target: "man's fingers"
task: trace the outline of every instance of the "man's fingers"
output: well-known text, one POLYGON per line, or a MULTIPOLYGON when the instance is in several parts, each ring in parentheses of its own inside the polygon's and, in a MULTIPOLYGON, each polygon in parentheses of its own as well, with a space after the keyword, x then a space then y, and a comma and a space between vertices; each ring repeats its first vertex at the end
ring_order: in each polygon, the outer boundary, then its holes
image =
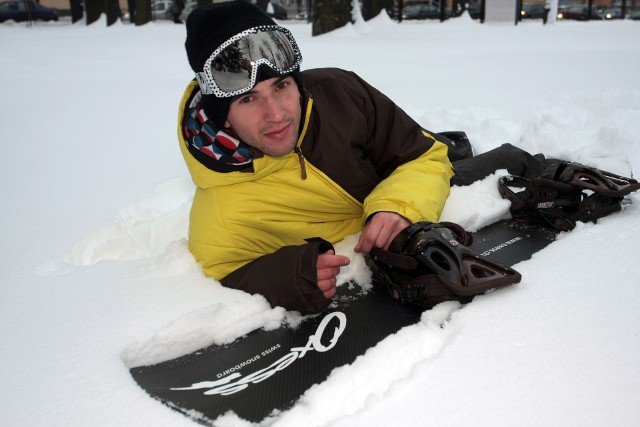
MULTIPOLYGON (((392 239, 391 237, 393 230, 386 223, 374 224, 368 223, 365 227, 354 250, 355 252, 362 253, 369 253, 373 247, 386 248, 392 239)), ((396 237, 394 233, 392 237, 396 237)))
POLYGON ((325 268, 317 269, 317 277, 318 281, 327 279, 334 278, 340 273, 340 268, 336 267, 333 267, 329 268, 325 268))
POLYGON ((318 286, 321 291, 326 292, 331 290, 335 290, 337 281, 335 277, 331 277, 333 278, 321 280, 318 281, 318 286))
POLYGON ((397 234, 411 224, 407 219, 397 214, 389 212, 378 212, 366 224, 354 249, 358 253, 369 253, 373 247, 377 247, 387 249, 397 234))
POLYGON ((321 288, 321 282, 319 282, 319 287, 323 293, 323 294, 326 299, 330 299, 334 297, 336 294, 337 290, 335 284, 335 279, 333 285, 329 284, 327 285, 323 283, 321 288), (324 287, 327 290, 323 290, 324 287))
POLYGON ((331 250, 318 256, 317 265, 317 272, 318 288, 322 291, 325 298, 330 299, 336 294, 336 287, 337 281, 336 277, 340 272, 340 267, 348 265, 350 262, 349 258, 345 256, 335 255, 333 250, 331 250))
POLYGON ((319 255, 317 262, 317 269, 336 267, 340 267, 348 265, 350 261, 348 257, 339 255, 334 255, 332 250, 327 252, 319 255))

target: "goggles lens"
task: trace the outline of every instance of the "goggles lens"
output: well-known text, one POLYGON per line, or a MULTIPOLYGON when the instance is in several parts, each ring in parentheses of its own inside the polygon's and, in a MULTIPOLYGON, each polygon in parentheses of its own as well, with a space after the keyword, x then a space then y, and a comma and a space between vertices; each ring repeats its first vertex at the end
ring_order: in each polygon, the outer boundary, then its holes
POLYGON ((293 37, 289 31, 279 26, 262 26, 249 29, 240 33, 228 40, 215 50, 205 63, 203 72, 195 73, 203 95, 214 94, 219 97, 228 97, 235 96, 248 91, 255 86, 259 67, 264 64, 280 75, 284 75, 293 71, 300 65, 302 58, 300 51, 293 37))

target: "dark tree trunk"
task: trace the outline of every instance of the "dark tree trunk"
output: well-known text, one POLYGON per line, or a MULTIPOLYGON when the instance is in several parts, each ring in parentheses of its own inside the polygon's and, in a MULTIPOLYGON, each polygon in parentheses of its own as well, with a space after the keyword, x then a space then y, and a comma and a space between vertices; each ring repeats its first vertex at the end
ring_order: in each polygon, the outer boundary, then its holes
POLYGON ((105 7, 104 1, 92 1, 85 1, 85 10, 86 14, 87 26, 95 22, 99 19, 101 14, 104 12, 105 7))
POLYGON ((72 24, 73 23, 80 21, 83 17, 84 13, 84 9, 82 4, 82 0, 70 0, 70 11, 72 20, 72 24))
POLYGON ((323 34, 341 27, 352 21, 352 7, 351 0, 313 0, 313 13, 312 36, 323 34))
POLYGON ((129 13, 129 21, 130 23, 134 23, 137 21, 135 20, 136 14, 136 0, 127 0, 128 9, 129 13))
POLYGON ((362 15, 364 20, 367 21, 375 17, 383 10, 391 10, 393 7, 393 0, 364 0, 362 4, 362 15))
POLYGON ((107 18, 107 26, 113 25, 121 16, 121 12, 118 0, 105 0, 105 6, 107 18))
POLYGON ((151 0, 136 0, 136 4, 135 23, 138 26, 143 25, 151 21, 151 0))

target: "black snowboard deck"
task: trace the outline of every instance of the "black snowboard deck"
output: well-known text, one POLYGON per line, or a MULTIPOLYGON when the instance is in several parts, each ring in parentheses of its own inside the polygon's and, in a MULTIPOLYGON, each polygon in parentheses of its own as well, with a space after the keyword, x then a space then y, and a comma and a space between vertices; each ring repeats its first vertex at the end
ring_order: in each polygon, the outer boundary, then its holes
MULTIPOLYGON (((231 411, 247 421, 258 422, 269 416, 292 407, 301 395, 313 385, 324 381, 333 369, 350 363, 386 337, 409 325, 417 323, 420 319, 423 309, 413 305, 400 305, 390 298, 386 290, 375 286, 366 292, 356 285, 340 286, 335 301, 326 312, 306 319, 295 329, 284 327, 272 331, 256 330, 227 345, 212 345, 185 356, 154 365, 132 368, 130 372, 136 382, 153 397, 200 423, 210 425, 217 417, 231 411)), ((538 225, 504 220, 491 225, 474 234, 474 243, 470 246, 475 252, 507 266, 526 260, 555 240, 556 232, 538 225)))

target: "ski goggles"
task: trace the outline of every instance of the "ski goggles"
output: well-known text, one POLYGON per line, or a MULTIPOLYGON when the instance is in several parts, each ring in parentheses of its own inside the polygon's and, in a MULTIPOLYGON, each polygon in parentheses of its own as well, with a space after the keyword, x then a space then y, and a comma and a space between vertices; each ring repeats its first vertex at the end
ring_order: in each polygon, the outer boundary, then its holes
POLYGON ((295 70, 301 64, 302 58, 300 51, 291 33, 285 28, 275 25, 253 27, 232 37, 217 48, 205 62, 202 72, 197 72, 196 77, 202 93, 206 95, 213 94, 218 97, 231 97, 241 94, 250 90, 255 86, 260 66, 265 65, 280 75, 285 75, 295 70))

